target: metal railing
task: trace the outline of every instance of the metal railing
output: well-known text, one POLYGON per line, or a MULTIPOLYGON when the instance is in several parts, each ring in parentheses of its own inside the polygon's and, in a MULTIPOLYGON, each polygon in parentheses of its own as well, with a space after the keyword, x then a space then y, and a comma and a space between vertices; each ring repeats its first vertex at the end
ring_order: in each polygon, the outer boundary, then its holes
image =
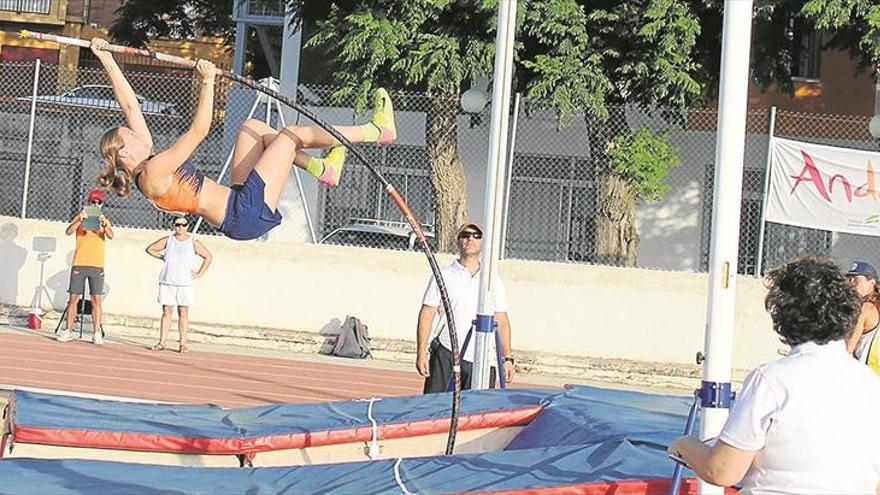
POLYGON ((0 11, 7 11, 20 13, 49 14, 51 9, 51 0, 0 0, 0 11))

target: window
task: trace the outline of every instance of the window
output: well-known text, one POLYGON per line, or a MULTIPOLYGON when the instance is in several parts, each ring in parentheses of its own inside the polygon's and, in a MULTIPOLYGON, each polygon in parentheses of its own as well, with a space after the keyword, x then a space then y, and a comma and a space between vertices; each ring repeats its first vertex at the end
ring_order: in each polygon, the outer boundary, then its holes
POLYGON ((803 79, 819 80, 821 72, 821 32, 817 30, 811 25, 799 18, 790 20, 788 33, 789 39, 793 42, 792 61, 793 66, 791 71, 792 77, 803 79))

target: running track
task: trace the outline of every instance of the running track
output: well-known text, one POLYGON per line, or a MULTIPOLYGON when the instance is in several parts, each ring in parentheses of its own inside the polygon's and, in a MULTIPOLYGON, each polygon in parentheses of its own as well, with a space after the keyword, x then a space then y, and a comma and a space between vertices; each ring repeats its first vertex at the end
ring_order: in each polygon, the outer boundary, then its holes
POLYGON ((228 407, 239 407, 282 402, 314 402, 387 396, 421 394, 422 379, 414 372, 380 368, 361 362, 357 365, 345 364, 343 357, 319 361, 286 359, 225 353, 195 351, 182 355, 170 350, 155 353, 141 344, 109 342, 100 348, 86 341, 65 343, 56 343, 50 332, 19 332, 1 330, 0 337, 0 382, 3 386, 24 387, 185 403, 212 403, 228 407))

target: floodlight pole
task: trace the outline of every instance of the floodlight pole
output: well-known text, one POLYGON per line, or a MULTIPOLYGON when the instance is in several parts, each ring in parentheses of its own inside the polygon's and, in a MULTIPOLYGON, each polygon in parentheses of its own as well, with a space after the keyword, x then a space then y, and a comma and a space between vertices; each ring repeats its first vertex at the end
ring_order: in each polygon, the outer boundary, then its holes
MULTIPOLYGON (((707 439, 718 435, 726 422, 732 397, 731 384, 732 352, 736 294, 736 284, 740 223, 747 102, 749 83, 749 63, 753 0, 726 0, 724 5, 721 66, 714 185, 714 201, 709 265, 709 282, 705 339, 705 361, 700 392, 702 411, 700 438, 707 439)), ((700 481, 698 487, 699 494, 722 494, 725 489, 700 481)))
MULTIPOLYGON (((483 222, 484 236, 481 258, 479 302, 475 330, 474 364, 472 382, 472 389, 485 389, 489 387, 491 361, 495 356, 490 354, 490 343, 494 341, 495 330, 493 288, 500 245, 499 241, 503 224, 501 217, 504 205, 503 197, 504 183, 508 141, 507 137, 510 114, 510 97, 513 66, 513 48, 515 36, 517 12, 517 0, 499 0, 491 111, 490 141, 483 222)), ((503 373, 503 369, 498 369, 498 374, 503 373)))

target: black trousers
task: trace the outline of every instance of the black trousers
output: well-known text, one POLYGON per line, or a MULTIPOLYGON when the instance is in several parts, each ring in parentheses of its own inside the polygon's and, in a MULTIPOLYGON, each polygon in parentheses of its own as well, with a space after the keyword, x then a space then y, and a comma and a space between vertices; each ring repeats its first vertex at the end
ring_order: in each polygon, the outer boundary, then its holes
MULTIPOLYGON (((431 344, 429 348, 429 376, 425 378, 423 393, 438 393, 445 392, 451 376, 452 376, 453 358, 453 354, 435 339, 431 344)), ((473 362, 461 361, 461 386, 462 390, 471 389, 472 385, 473 362)), ((495 388, 496 374, 496 370, 493 366, 490 370, 490 388, 495 388)))

